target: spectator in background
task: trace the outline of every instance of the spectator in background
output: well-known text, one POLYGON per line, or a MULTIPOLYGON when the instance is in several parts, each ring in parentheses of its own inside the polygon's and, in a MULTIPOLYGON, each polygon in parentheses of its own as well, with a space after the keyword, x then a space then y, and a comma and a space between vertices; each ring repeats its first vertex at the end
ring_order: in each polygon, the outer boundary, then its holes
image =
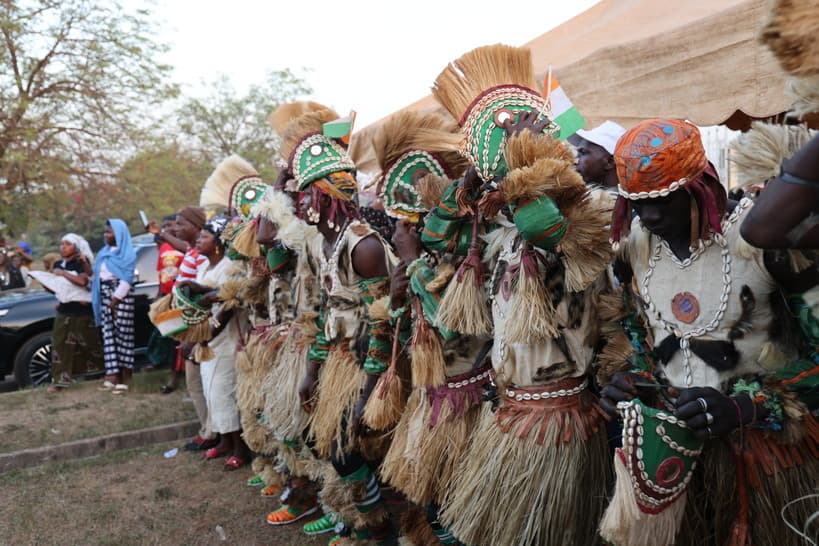
MULTIPOLYGON (((177 284, 186 280, 195 281, 199 270, 207 268, 209 262, 205 256, 200 255, 196 247, 196 243, 200 232, 206 222, 206 214, 202 207, 188 206, 183 208, 177 213, 174 234, 153 226, 148 227, 150 231, 179 250, 185 252, 176 281, 177 284)), ((185 357, 185 375, 188 392, 193 402, 200 424, 200 431, 194 440, 185 445, 185 451, 197 451, 210 449, 218 443, 217 436, 211 428, 208 413, 208 409, 203 390, 200 367, 185 357)), ((183 354, 189 353, 189 348, 181 350, 183 354)))
POLYGON ((131 241, 131 236, 125 222, 119 219, 110 219, 105 223, 104 237, 105 245, 98 254, 93 273, 92 301, 96 324, 102 328, 103 348, 106 373, 101 389, 111 390, 116 394, 125 394, 128 389, 128 382, 132 374, 134 358, 134 302, 133 279, 136 261, 136 254, 131 241))
MULTIPOLYGON (((103 353, 98 332, 94 322, 94 316, 90 298, 78 298, 73 301, 62 301, 57 307, 52 336, 52 384, 46 390, 51 393, 58 392, 68 387, 75 376, 91 369, 99 369, 103 361, 103 353)), ((62 238, 60 245, 60 254, 62 258, 53 264, 52 274, 64 278, 76 286, 89 287, 93 273, 94 258, 87 241, 77 234, 69 233, 62 238)))
MULTIPOLYGON (((185 369, 184 360, 177 348, 177 342, 171 338, 162 337, 155 327, 148 342, 147 355, 152 364, 158 366, 166 364, 170 364, 172 368, 170 382, 160 388, 160 393, 167 394, 173 392, 178 386, 180 378, 184 375, 185 369)), ((160 298, 170 294, 179 272, 179 268, 184 255, 157 233, 154 237, 159 248, 157 266, 159 285, 159 293, 156 297, 160 298)), ((163 218, 161 232, 176 238, 176 215, 170 215, 163 218)))
POLYGON ((31 247, 25 242, 21 241, 17 245, 14 250, 10 255, 13 266, 20 271, 23 280, 26 287, 30 286, 31 278, 28 274, 30 270, 29 267, 33 260, 31 247))
POLYGON ((0 290, 7 290, 17 288, 22 288, 26 286, 25 280, 23 278, 21 271, 13 265, 9 251, 5 248, 0 248, 0 290))
POLYGON ((616 143, 625 132, 625 128, 614 122, 607 120, 600 125, 590 130, 578 130, 572 141, 577 150, 577 161, 576 168, 585 181, 587 185, 600 187, 616 195, 617 191, 618 181, 613 155, 616 143))

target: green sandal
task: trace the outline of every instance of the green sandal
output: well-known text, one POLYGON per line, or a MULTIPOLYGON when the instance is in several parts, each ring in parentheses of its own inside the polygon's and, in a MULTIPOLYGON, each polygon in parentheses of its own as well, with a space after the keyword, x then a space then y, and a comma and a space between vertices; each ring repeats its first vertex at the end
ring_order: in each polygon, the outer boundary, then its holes
POLYGON ((265 485, 263 480, 260 475, 255 475, 247 480, 247 486, 250 487, 262 487, 265 485))
POLYGON ((326 533, 335 530, 336 526, 340 520, 338 513, 330 512, 316 520, 308 523, 303 526, 303 532, 308 535, 316 535, 326 533))

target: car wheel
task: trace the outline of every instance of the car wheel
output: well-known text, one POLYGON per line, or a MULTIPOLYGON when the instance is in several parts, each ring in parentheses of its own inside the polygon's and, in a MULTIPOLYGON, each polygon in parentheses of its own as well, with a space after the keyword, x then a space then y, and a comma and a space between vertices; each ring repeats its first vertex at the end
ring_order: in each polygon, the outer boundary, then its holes
POLYGON ((18 387, 33 386, 40 386, 51 382, 52 348, 52 339, 51 332, 42 332, 33 336, 20 347, 14 359, 14 374, 18 387))

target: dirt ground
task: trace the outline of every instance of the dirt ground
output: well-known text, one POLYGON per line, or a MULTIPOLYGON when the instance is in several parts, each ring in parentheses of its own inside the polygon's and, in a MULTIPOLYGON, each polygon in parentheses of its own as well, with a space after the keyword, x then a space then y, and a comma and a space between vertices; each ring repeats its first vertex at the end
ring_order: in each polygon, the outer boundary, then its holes
POLYGON ((265 522, 265 514, 280 507, 278 500, 259 497, 259 488, 248 488, 245 483, 252 471, 247 467, 231 472, 223 471, 220 461, 204 461, 201 455, 181 451, 173 458, 165 459, 163 453, 180 445, 176 443, 155 445, 142 449, 116 452, 97 457, 0 474, 0 544, 16 545, 35 544, 132 545, 265 545, 279 546, 327 544, 332 534, 309 537, 301 532, 301 522, 282 527, 272 527, 265 522), (225 541, 221 541, 215 529, 218 524, 224 529, 225 541))
POLYGON ((159 393, 159 387, 170 378, 168 370, 154 370, 136 373, 133 378, 130 392, 124 396, 116 396, 106 391, 98 391, 99 380, 79 382, 63 392, 52 394, 47 393, 45 388, 29 389, 0 395, 0 430, 3 440, 0 444, 0 452, 9 452, 26 448, 47 446, 124 431, 134 430, 195 419, 196 417, 192 402, 188 399, 184 387, 171 394, 163 395, 159 393))

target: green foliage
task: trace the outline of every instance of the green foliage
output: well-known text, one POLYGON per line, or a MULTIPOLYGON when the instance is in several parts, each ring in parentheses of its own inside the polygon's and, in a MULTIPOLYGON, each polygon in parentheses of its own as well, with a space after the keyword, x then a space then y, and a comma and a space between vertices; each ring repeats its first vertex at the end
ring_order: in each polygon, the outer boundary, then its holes
POLYGON ((177 115, 180 129, 203 160, 213 167, 230 154, 238 154, 250 162, 266 180, 274 180, 277 173, 275 160, 278 144, 275 134, 267 122, 268 115, 280 105, 308 94, 312 91, 304 80, 286 69, 268 73, 264 84, 251 86, 244 95, 238 95, 227 76, 221 76, 208 86, 212 91, 209 96, 202 98, 191 98, 184 102, 177 115))

